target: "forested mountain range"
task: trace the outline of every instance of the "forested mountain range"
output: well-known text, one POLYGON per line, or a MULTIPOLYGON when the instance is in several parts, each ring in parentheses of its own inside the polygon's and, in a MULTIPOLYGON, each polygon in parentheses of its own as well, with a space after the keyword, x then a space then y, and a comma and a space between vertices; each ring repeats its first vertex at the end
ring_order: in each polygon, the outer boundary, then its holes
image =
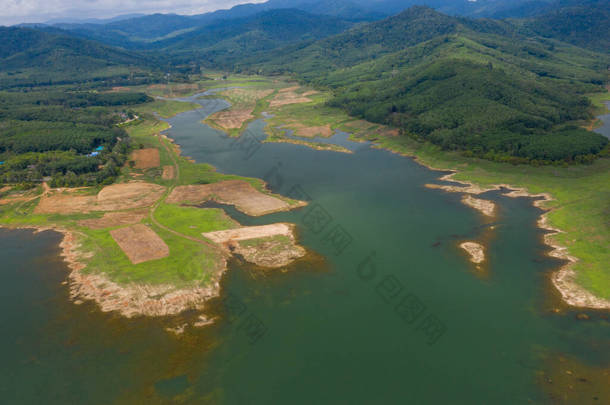
POLYGON ((87 23, 69 22, 50 24, 56 28, 68 30, 81 37, 98 40, 107 44, 134 49, 147 47, 149 43, 171 38, 183 34, 200 27, 220 21, 250 17, 265 11, 281 9, 296 9, 314 14, 331 16, 354 22, 380 20, 400 12, 414 5, 427 5, 445 14, 476 17, 509 18, 531 17, 562 7, 572 0, 270 0, 264 3, 238 5, 230 9, 190 16, 170 14, 159 14, 112 19, 106 23, 95 21, 87 23))
MULTIPOLYGON (((52 83, 114 77, 132 84, 134 72, 141 75, 139 81, 158 80, 162 72, 172 71, 183 65, 261 74, 288 74, 312 85, 331 90, 336 96, 329 102, 355 116, 400 128, 404 134, 434 143, 446 149, 455 149, 496 160, 526 161, 589 160, 603 149, 608 140, 574 125, 593 116, 591 106, 585 95, 600 90, 608 78, 608 42, 607 5, 597 0, 560 0, 560 9, 525 19, 479 19, 451 16, 428 7, 416 6, 391 17, 370 22, 344 17, 312 14, 298 9, 274 9, 252 14, 257 5, 245 5, 219 14, 242 13, 240 18, 213 19, 209 14, 194 17, 172 16, 174 22, 169 31, 176 29, 187 20, 212 18, 212 22, 155 40, 149 39, 164 32, 139 30, 135 19, 115 22, 105 26, 131 21, 130 37, 150 38, 138 45, 140 50, 125 50, 72 36, 73 32, 50 27, 37 29, 19 28, 2 28, 0 34, 4 40, 0 45, 0 83, 52 83)), ((380 0, 369 3, 368 10, 384 3, 387 11, 392 5, 409 3, 380 0)), ((326 3, 327 10, 345 10, 342 0, 326 3)), ((365 10, 364 3, 354 0, 348 10, 365 10)), ((294 4, 297 0, 274 0, 264 5, 294 4)), ((167 15, 147 16, 168 23, 167 15)), ((488 5, 508 4, 489 0, 488 5)))
POLYGON ((523 26, 540 36, 553 38, 579 46, 607 53, 610 52, 610 2, 605 0, 565 0, 560 3, 561 7, 556 8, 534 18, 523 20, 523 26))
POLYGON ((504 21, 471 19, 447 16, 426 7, 414 7, 394 17, 354 28, 343 33, 305 46, 293 46, 266 53, 262 58, 243 61, 241 66, 249 66, 252 71, 268 74, 291 73, 311 84, 333 89, 336 96, 331 104, 347 109, 352 115, 401 128, 407 133, 449 149, 467 150, 495 159, 519 158, 527 160, 555 160, 598 153, 607 142, 603 137, 568 125, 573 121, 591 119, 590 106, 583 94, 596 91, 607 79, 608 55, 594 53, 555 40, 525 35, 518 27, 504 21))
POLYGON ((97 42, 70 36, 65 32, 55 30, 51 32, 21 27, 0 27, 0 87, 46 84, 98 80, 110 78, 131 77, 134 83, 139 80, 146 80, 156 68, 158 62, 152 57, 101 44, 97 42))

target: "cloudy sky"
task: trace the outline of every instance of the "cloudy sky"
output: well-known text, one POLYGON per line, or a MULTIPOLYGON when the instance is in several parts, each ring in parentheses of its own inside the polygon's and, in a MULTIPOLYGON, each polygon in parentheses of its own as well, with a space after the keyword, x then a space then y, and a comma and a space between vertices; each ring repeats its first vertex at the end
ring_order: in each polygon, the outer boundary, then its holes
POLYGON ((51 19, 62 18, 106 18, 124 14, 139 13, 148 14, 158 12, 162 13, 195 14, 221 9, 226 9, 238 4, 247 3, 261 3, 267 0, 0 0, 0 25, 10 25, 25 22, 43 22, 51 19))

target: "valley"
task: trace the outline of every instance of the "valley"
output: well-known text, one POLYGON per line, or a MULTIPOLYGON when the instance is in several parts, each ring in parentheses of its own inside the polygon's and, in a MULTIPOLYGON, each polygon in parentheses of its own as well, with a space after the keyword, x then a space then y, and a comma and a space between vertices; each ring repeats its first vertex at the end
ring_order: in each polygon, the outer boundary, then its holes
POLYGON ((198 14, 132 14, 109 19, 53 19, 47 22, 0 27, 0 302, 5 333, 0 338, 3 359, 0 398, 7 403, 201 404, 334 403, 579 404, 609 402, 610 216, 609 6, 600 0, 479 1, 411 0, 271 0, 198 14))

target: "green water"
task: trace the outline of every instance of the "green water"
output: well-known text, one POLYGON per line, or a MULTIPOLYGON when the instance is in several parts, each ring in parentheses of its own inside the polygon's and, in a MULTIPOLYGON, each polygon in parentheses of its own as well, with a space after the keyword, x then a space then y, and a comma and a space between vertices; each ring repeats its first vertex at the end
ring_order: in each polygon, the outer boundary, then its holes
POLYGON ((284 271, 262 271, 235 259, 224 278, 222 298, 210 303, 208 312, 222 317, 215 325, 177 337, 164 331, 175 319, 127 320, 97 311, 91 303, 78 306, 68 303, 65 266, 56 258, 58 235, 49 232, 35 237, 29 231, 0 231, 1 294, 2 318, 0 396, 8 403, 84 403, 361 404, 397 403, 422 404, 519 404, 548 402, 535 377, 548 357, 563 352, 586 364, 606 367, 610 364, 609 323, 595 312, 587 322, 576 320, 573 310, 555 314, 549 310, 560 304, 547 276, 561 264, 545 256, 547 249, 535 224, 540 213, 528 199, 510 199, 494 191, 483 196, 499 203, 499 218, 492 224, 460 202, 460 196, 423 187, 443 175, 415 164, 412 160, 348 141, 345 134, 337 134, 331 141, 353 149, 353 154, 317 151, 293 144, 260 144, 264 122, 253 122, 243 140, 237 142, 200 123, 203 116, 227 106, 223 101, 205 99, 201 110, 188 112, 171 119, 172 129, 166 133, 180 143, 184 155, 215 165, 222 172, 265 178, 276 193, 311 199, 308 209, 253 219, 229 209, 229 213, 246 225, 286 221, 298 224, 300 241, 314 254, 284 271), (481 239, 488 244, 489 267, 477 274, 457 245, 460 241, 481 239))

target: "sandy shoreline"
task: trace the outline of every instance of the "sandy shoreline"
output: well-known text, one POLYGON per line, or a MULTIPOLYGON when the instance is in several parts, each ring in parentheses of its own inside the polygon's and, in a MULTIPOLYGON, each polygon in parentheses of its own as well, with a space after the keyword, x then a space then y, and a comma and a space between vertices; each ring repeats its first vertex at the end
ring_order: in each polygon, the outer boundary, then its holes
POLYGON ((476 242, 464 242, 459 245, 461 248, 469 254, 471 262, 478 265, 485 261, 485 251, 484 246, 476 242))
POLYGON ((8 229, 26 229, 33 230, 37 233, 48 231, 60 232, 63 237, 59 245, 61 251, 60 256, 66 263, 71 272, 67 275, 71 301, 78 305, 86 301, 94 301, 102 312, 117 312, 122 316, 129 318, 140 316, 156 317, 177 315, 189 309, 201 309, 208 300, 219 296, 220 292, 219 280, 226 269, 226 259, 209 287, 193 287, 177 288, 171 285, 120 285, 112 281, 103 274, 88 274, 81 272, 87 265, 82 261, 90 255, 79 250, 80 245, 78 241, 77 232, 58 227, 16 226, 17 227, 2 227, 8 229))
MULTIPOLYGON (((544 235, 544 243, 553 249, 547 254, 552 257, 568 261, 569 262, 551 275, 551 282, 559 292, 564 300, 568 305, 581 308, 598 309, 610 309, 610 300, 598 297, 581 286, 575 280, 576 274, 572 265, 580 260, 568 254, 568 249, 554 241, 553 236, 564 232, 550 225, 548 221, 548 215, 553 209, 545 207, 546 203, 555 200, 549 193, 531 194, 524 188, 517 187, 507 184, 495 184, 487 188, 483 188, 471 182, 457 180, 452 178, 459 172, 455 170, 449 170, 452 172, 443 176, 438 180, 455 182, 463 185, 464 187, 444 185, 426 185, 430 188, 441 189, 448 192, 454 192, 477 195, 490 191, 495 191, 505 189, 510 190, 502 195, 513 198, 525 197, 535 199, 532 203, 535 207, 545 211, 537 222, 537 227, 550 232, 544 235)), ((402 154, 404 156, 411 157, 418 163, 433 170, 448 171, 434 168, 421 162, 415 157, 402 154)))
POLYGON ((573 264, 579 262, 578 258, 569 255, 568 249, 553 240, 553 236, 564 232, 550 225, 548 221, 548 214, 554 209, 545 207, 546 203, 555 200, 549 193, 531 194, 525 188, 513 186, 505 183, 495 184, 487 188, 481 187, 472 182, 457 180, 452 178, 460 171, 449 169, 439 169, 423 162, 416 155, 395 151, 373 142, 373 147, 386 150, 392 153, 412 159, 417 163, 429 169, 449 173, 439 178, 440 181, 449 181, 463 185, 461 186, 425 185, 430 188, 441 189, 448 192, 455 192, 478 195, 490 191, 505 189, 510 190, 502 195, 514 198, 525 197, 535 199, 532 203, 535 207, 545 211, 536 223, 539 228, 551 232, 544 235, 544 243, 553 249, 547 254, 552 257, 568 261, 565 265, 551 275, 551 283, 559 292, 566 303, 571 306, 579 308, 610 310, 610 300, 598 297, 575 282, 576 273, 573 269, 573 264))

